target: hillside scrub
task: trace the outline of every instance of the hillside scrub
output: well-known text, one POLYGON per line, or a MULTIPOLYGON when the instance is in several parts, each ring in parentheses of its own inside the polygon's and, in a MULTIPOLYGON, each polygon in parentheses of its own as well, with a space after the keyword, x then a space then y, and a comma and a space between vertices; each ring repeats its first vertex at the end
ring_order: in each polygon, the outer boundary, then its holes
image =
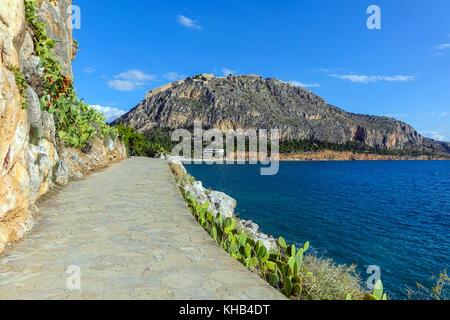
POLYGON ((118 124, 120 125, 115 126, 115 130, 117 130, 119 137, 124 143, 131 157, 132 156, 156 157, 162 154, 167 154, 168 152, 163 145, 166 145, 162 139, 160 134, 156 133, 152 133, 142 134, 138 133, 135 129, 130 127, 126 127, 122 124, 118 124))
MULTIPOLYGON (((435 157, 441 157, 438 153, 427 152, 418 150, 391 150, 387 149, 370 147, 363 143, 358 141, 352 142, 348 142, 344 144, 337 144, 312 139, 298 140, 292 139, 290 140, 280 140, 279 145, 279 153, 287 155, 302 153, 306 153, 327 151, 344 152, 352 152, 358 154, 363 154, 402 157, 418 157, 422 156, 435 157)), ((137 142, 141 140, 146 140, 152 144, 156 144, 162 147, 166 153, 173 149, 177 143, 172 141, 171 137, 173 129, 169 128, 153 128, 142 133, 140 138, 136 138, 137 149, 143 149, 143 142, 137 142)), ((245 152, 250 152, 249 139, 247 136, 245 142, 245 152)), ((191 156, 194 156, 194 139, 191 140, 191 156)), ((210 144, 207 142, 202 142, 202 147, 207 148, 210 144)), ((227 141, 226 133, 223 133, 223 141, 227 141)), ((269 157, 270 155, 271 145, 269 141, 268 147, 269 157)), ((237 152, 237 144, 235 143, 233 151, 237 152)), ((117 127, 122 127, 124 126, 121 122, 117 127)), ((225 144, 223 148, 226 153, 227 148, 225 144)), ((137 152, 143 156, 146 152, 137 152)), ((185 130, 194 131, 190 127, 185 130)))
POLYGON ((317 152, 327 150, 342 152, 345 151, 350 151, 356 153, 361 153, 381 155, 402 156, 410 156, 414 157, 423 156, 441 156, 436 153, 417 150, 410 150, 406 149, 400 150, 370 147, 363 143, 358 141, 352 142, 348 142, 344 144, 337 144, 316 140, 280 140, 279 152, 285 154, 307 152, 317 152))

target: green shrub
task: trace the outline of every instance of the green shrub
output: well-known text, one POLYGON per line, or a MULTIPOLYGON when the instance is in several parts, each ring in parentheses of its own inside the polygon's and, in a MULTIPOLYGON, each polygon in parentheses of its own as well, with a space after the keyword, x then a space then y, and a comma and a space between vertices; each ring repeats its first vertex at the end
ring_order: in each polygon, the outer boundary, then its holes
POLYGON ((124 126, 123 124, 119 124, 114 128, 117 130, 119 138, 122 140, 129 151, 130 155, 132 156, 155 157, 162 153, 167 154, 166 150, 159 142, 155 142, 150 139, 145 135, 139 133, 133 128, 124 126))
POLYGON ((55 125, 59 139, 63 142, 65 146, 80 148, 85 148, 92 137, 99 134, 104 137, 107 137, 114 133, 114 129, 105 123, 105 117, 99 112, 83 102, 76 94, 73 85, 73 80, 63 75, 61 66, 51 52, 57 41, 48 37, 45 27, 46 23, 40 22, 36 14, 36 10, 42 1, 38 0, 24 0, 25 6, 26 22, 33 32, 34 37, 35 53, 39 56, 40 60, 39 67, 43 69, 44 84, 43 89, 43 94, 40 100, 42 109, 54 115, 55 121, 55 125))
POLYGON ((358 153, 377 154, 381 155, 402 156, 420 156, 424 155, 431 156, 435 156, 436 154, 430 152, 426 152, 418 150, 392 150, 375 147, 370 147, 365 143, 358 141, 350 141, 344 144, 328 143, 330 142, 315 140, 316 139, 298 140, 293 139, 291 140, 281 140, 279 144, 279 149, 280 153, 291 153, 314 152, 318 152, 326 150, 341 152, 348 151, 358 153))
POLYGON ((149 142, 153 145, 155 145, 160 147, 165 151, 162 153, 167 153, 175 147, 176 143, 172 142, 171 137, 172 133, 172 129, 166 128, 153 128, 155 129, 150 129, 144 132, 143 134, 149 142))

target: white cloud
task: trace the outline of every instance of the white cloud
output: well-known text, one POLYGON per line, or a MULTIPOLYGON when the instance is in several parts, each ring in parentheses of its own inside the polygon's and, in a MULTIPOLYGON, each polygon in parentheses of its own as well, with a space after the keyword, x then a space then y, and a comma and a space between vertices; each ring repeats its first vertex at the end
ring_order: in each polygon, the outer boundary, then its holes
POLYGON ((181 80, 186 78, 186 76, 185 75, 181 75, 176 72, 172 72, 165 74, 163 77, 170 81, 176 81, 181 80))
POLYGON ((366 83, 383 81, 390 82, 400 82, 413 81, 417 78, 414 76, 406 76, 402 75, 388 76, 384 75, 376 76, 363 75, 349 74, 345 75, 335 74, 330 74, 330 76, 341 79, 346 80, 348 80, 352 82, 361 83, 366 83))
POLYGON ((315 83, 307 84, 297 81, 292 81, 290 82, 293 86, 306 88, 310 87, 312 88, 316 87, 320 87, 320 84, 315 83))
POLYGON ((136 85, 132 81, 124 80, 113 80, 108 82, 108 86, 111 88, 119 91, 128 92, 132 91, 136 89, 136 85))
POLYGON ((147 74, 139 70, 135 69, 132 69, 114 76, 115 80, 109 81, 108 84, 110 88, 121 91, 125 92, 129 92, 134 90, 137 88, 144 86, 147 82, 155 79, 155 76, 147 74))
POLYGON ((450 113, 448 112, 444 112, 440 114, 440 117, 445 117, 450 116, 450 113))
POLYGON ((118 79, 122 79, 129 80, 136 82, 143 82, 156 79, 155 78, 155 76, 146 74, 143 72, 139 70, 135 69, 132 69, 115 76, 114 78, 118 79))
POLYGON ((334 72, 338 72, 343 70, 345 68, 341 67, 338 67, 340 68, 335 68, 331 70, 332 69, 324 68, 319 68, 318 70, 324 73, 334 72))
POLYGON ((110 107, 106 107, 98 105, 91 105, 91 107, 92 107, 105 115, 107 123, 108 122, 109 123, 126 113, 125 111, 115 108, 110 107))
POLYGON ((91 74, 95 72, 96 70, 92 67, 86 66, 88 67, 84 67, 83 70, 84 73, 91 74))
POLYGON ((450 43, 445 43, 443 44, 442 44, 436 47, 437 50, 443 50, 450 49, 450 43))
POLYGON ((223 69, 222 67, 222 72, 224 76, 233 75, 237 73, 237 71, 224 67, 223 69))
POLYGON ((192 29, 201 30, 202 28, 198 21, 194 20, 193 20, 182 15, 178 15, 178 22, 183 26, 192 29))
POLYGON ((446 137, 441 134, 440 133, 436 131, 431 130, 429 131, 424 131, 419 133, 423 135, 423 136, 428 137, 435 140, 442 141, 446 141, 446 137))

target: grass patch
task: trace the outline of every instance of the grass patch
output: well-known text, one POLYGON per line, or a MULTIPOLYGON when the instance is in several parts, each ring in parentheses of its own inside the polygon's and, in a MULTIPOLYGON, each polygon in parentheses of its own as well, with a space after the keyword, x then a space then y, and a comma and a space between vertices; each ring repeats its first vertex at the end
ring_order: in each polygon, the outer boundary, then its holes
POLYGON ((184 171, 182 167, 179 166, 172 163, 170 163, 169 166, 174 176, 176 181, 179 185, 183 185, 190 184, 194 181, 195 181, 194 177, 193 177, 184 171))

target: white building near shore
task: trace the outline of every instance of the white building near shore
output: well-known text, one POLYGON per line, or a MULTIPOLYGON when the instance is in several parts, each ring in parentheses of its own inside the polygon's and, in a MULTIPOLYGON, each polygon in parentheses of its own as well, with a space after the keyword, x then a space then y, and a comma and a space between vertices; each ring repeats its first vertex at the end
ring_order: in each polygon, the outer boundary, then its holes
POLYGON ((225 153, 224 149, 204 149, 203 152, 203 158, 206 159, 211 159, 215 157, 223 157, 225 153))

